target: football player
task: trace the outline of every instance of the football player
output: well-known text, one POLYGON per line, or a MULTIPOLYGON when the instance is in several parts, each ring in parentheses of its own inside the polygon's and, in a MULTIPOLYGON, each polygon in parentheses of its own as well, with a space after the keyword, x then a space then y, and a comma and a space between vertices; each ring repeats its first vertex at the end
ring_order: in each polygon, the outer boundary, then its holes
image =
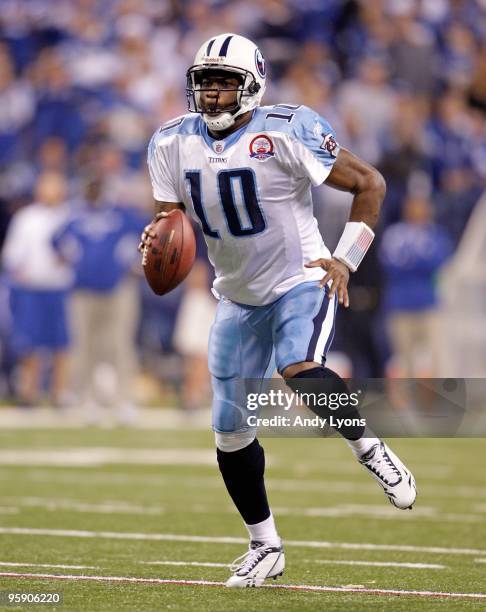
MULTIPOLYGON (((325 366, 326 355, 333 338, 337 304, 350 305, 347 288, 350 273, 357 269, 374 237, 373 230, 385 192, 385 181, 378 171, 338 145, 333 130, 326 120, 306 106, 284 104, 260 106, 267 80, 264 58, 255 43, 241 36, 227 32, 207 40, 196 54, 194 64, 187 72, 187 95, 190 112, 169 122, 156 131, 149 145, 148 162, 156 205, 156 220, 175 208, 182 208, 199 224, 205 237, 216 277, 213 290, 219 302, 209 341, 209 366, 214 394, 212 424, 215 432, 218 463, 225 485, 249 532, 250 548, 235 564, 227 587, 260 586, 266 578, 281 576, 284 569, 284 552, 267 499, 264 481, 264 451, 242 409, 238 380, 263 378, 273 353, 278 372, 295 392, 305 379, 321 379, 337 391, 346 391, 346 385, 338 375, 325 366), (354 195, 350 218, 332 256, 324 243, 313 215, 311 187, 324 183, 354 195)), ((382 487, 389 500, 398 508, 410 508, 416 499, 414 477, 395 454, 367 428, 352 426, 339 429, 357 458, 382 487)), ((139 249, 149 246, 154 235, 150 224, 145 230, 139 249)), ((307 406, 319 414, 318 406, 307 406)))

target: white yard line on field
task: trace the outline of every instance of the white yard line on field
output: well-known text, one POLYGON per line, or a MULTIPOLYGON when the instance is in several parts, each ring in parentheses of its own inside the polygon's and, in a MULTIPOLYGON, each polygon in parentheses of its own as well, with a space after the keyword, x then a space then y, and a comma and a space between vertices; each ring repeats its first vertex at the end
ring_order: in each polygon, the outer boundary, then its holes
MULTIPOLYGON (((0 527, 0 534, 11 535, 17 535, 92 538, 97 539, 110 539, 152 541, 169 541, 226 544, 249 544, 246 538, 225 536, 221 537, 172 534, 100 531, 53 529, 17 527, 0 527)), ((438 554, 478 555, 476 556, 486 555, 486 550, 479 549, 446 547, 364 543, 354 543, 318 541, 285 540, 285 546, 290 547, 360 550, 415 552, 438 554)))
POLYGON ((273 507, 272 509, 275 515, 300 516, 312 518, 330 517, 335 518, 344 518, 350 516, 361 516, 373 519, 398 520, 422 520, 442 522, 475 523, 483 523, 485 518, 481 515, 448 513, 443 513, 438 509, 433 507, 421 506, 413 508, 413 512, 399 512, 390 505, 346 504, 335 505, 337 506, 319 507, 273 507))
MULTIPOLYGON (((336 518, 343 518, 351 516, 360 516, 373 519, 398 520, 422 520, 443 522, 482 523, 485 518, 481 515, 441 513, 437 508, 426 506, 420 506, 411 513, 405 513, 385 504, 376 505, 364 504, 340 504, 335 506, 315 507, 273 507, 274 514, 282 516, 295 516, 313 518, 331 517, 336 518)), ((133 504, 128 501, 107 501, 96 504, 84 502, 79 500, 43 497, 36 497, 8 496, 4 500, 18 506, 12 508, 12 513, 19 511, 19 507, 27 507, 40 508, 50 511, 68 511, 84 513, 149 515, 160 515, 166 512, 165 508, 158 506, 142 506, 133 504)), ((234 509, 231 505, 214 507, 200 504, 185 507, 186 511, 212 514, 233 513, 234 509)))
POLYGON ((100 569, 99 566, 77 565, 53 564, 22 563, 16 562, 0 562, 0 566, 5 567, 31 567, 48 568, 71 569, 100 569))
MULTIPOLYGON (((145 449, 113 447, 55 447, 34 449, 33 448, 18 448, 0 449, 0 465, 27 466, 91 467, 116 464, 125 465, 169 465, 216 466, 216 454, 212 448, 181 448, 163 449, 159 448, 145 449)), ((445 466, 423 467, 420 473, 422 478, 444 480, 448 475, 445 466)), ((340 467, 340 473, 344 475, 351 475, 356 474, 357 470, 351 458, 349 462, 342 463, 340 467)), ((267 461, 274 466, 279 462, 276 457, 267 455, 267 461)), ((292 483, 301 483, 301 479, 297 478, 292 483)))
MULTIPOLYGON (((387 596, 411 596, 427 598, 485 599, 486 593, 469 593, 387 589, 373 589, 358 587, 309 585, 277 584, 267 584, 260 588, 321 592, 352 593, 387 596)), ((2 572, 0 577, 11 578, 58 580, 108 582, 158 584, 188 586, 203 586, 224 587, 226 583, 222 582, 199 580, 184 580, 115 576, 58 575, 53 574, 20 573, 2 572)))
MULTIPOLYGON (((427 465, 421 465, 419 469, 419 473, 421 477, 433 480, 443 481, 449 478, 453 470, 453 466, 436 464, 434 465, 429 464, 427 465)), ((347 450, 345 452, 341 453, 336 457, 336 461, 339 461, 339 467, 340 473, 347 474, 355 474, 361 470, 347 450)), ((289 466, 292 470, 291 475, 297 478, 300 476, 307 478, 311 475, 309 472, 309 465, 308 460, 304 462, 294 462, 289 466)))
POLYGON ((42 508, 51 511, 57 511, 62 510, 86 513, 115 514, 125 514, 158 515, 165 513, 165 508, 157 506, 142 506, 122 501, 108 501, 97 504, 88 503, 77 500, 52 498, 32 497, 9 497, 6 498, 11 503, 15 503, 21 507, 25 507, 42 508))
MULTIPOLYGON (((3 407, 0 413, 0 429, 69 429, 83 430, 86 426, 86 413, 79 407, 73 407, 61 415, 58 410, 48 407, 38 406, 30 410, 21 410, 17 407, 3 407)), ((211 418, 209 408, 196 411, 189 415, 180 410, 161 406, 162 409, 144 408, 139 408, 138 413, 139 418, 134 425, 134 430, 174 430, 207 431, 211 418)), ((100 425, 112 427, 118 423, 115 412, 107 408, 106 410, 102 410, 100 425)))
POLYGON ((444 569, 446 566, 439 564, 409 563, 405 562, 381 562, 373 561, 351 560, 331 560, 333 559, 325 560, 320 559, 318 560, 306 559, 305 562, 310 563, 338 565, 381 567, 391 567, 417 569, 444 569))
POLYGON ((6 506, 0 506, 0 514, 17 514, 19 511, 20 510, 16 507, 6 506))
MULTIPOLYGON (((286 479, 271 478, 267 479, 267 489, 274 490, 285 492, 334 493, 350 493, 371 494, 376 491, 376 483, 366 479, 363 473, 363 478, 358 481, 345 480, 331 481, 326 479, 326 474, 323 473, 321 479, 317 478, 313 480, 284 478, 286 479)), ((444 486, 426 483, 425 487, 421 487, 421 493, 425 492, 430 495, 435 497, 452 498, 486 498, 486 486, 450 485, 444 486)))
POLYGON ((183 561, 140 561, 139 564, 146 565, 150 565, 161 566, 159 565, 168 566, 187 566, 204 567, 208 567, 229 568, 230 564, 211 562, 184 561, 183 561))
POLYGON ((476 558, 478 559, 473 560, 477 563, 486 563, 486 558, 476 558))
MULTIPOLYGON (((219 476, 202 476, 198 477, 179 475, 156 475, 125 473, 116 472, 112 474, 87 471, 76 469, 60 470, 52 466, 56 469, 34 469, 21 472, 23 479, 38 482, 51 482, 71 484, 76 481, 87 482, 92 485, 121 485, 125 486, 129 483, 159 486, 169 485, 175 482, 191 488, 200 489, 222 489, 223 485, 219 476)), ((307 479, 271 478, 267 479, 267 489, 283 492, 334 493, 353 494, 358 493, 363 495, 376 496, 377 484, 367 479, 366 474, 362 474, 360 481, 348 480, 328 480, 328 476, 324 471, 320 477, 313 480, 307 479)), ((480 498, 486 498, 486 486, 452 485, 427 485, 421 488, 421 494, 426 493, 436 498, 472 498, 476 500, 480 498)), ((13 478, 12 473, 7 466, 0 474, 0 480, 9 480, 13 478)), ((15 468, 15 474, 20 473, 15 468)))
POLYGON ((189 465, 216 466, 216 455, 212 449, 157 449, 142 449, 107 447, 66 447, 62 448, 36 449, 23 448, 7 449, 0 450, 0 465, 29 466, 61 466, 90 467, 111 464, 154 465, 189 465))
MULTIPOLYGON (((305 559, 305 563, 319 564, 360 566, 383 567, 391 567, 411 569, 443 569, 447 566, 437 564, 411 563, 401 562, 381 562, 353 560, 320 560, 305 559)), ((161 561, 140 561, 139 563, 143 565, 168 566, 185 566, 206 567, 229 568, 231 564, 209 562, 191 561, 178 561, 165 560, 161 561)))

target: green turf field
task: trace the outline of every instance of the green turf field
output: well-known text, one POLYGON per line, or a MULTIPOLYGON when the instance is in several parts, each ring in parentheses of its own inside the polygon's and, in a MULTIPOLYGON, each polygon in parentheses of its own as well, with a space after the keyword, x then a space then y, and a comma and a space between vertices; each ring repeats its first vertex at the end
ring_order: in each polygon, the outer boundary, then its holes
POLYGON ((271 503, 286 544, 287 570, 277 584, 349 588, 349 592, 296 590, 277 588, 230 591, 218 585, 181 585, 178 580, 222 582, 230 575, 226 566, 201 564, 226 564, 245 551, 246 535, 221 482, 215 464, 211 433, 197 431, 56 429, 58 430, 1 430, 0 436, 0 591, 45 592, 63 591, 64 603, 58 610, 277 610, 472 610, 486 608, 486 599, 452 598, 366 592, 376 590, 412 590, 453 593, 486 593, 486 441, 477 439, 459 440, 390 440, 390 445, 416 474, 419 497, 414 511, 399 511, 390 505, 383 494, 340 440, 294 439, 263 440, 268 459, 267 482, 271 503), (31 574, 95 577, 99 580, 39 579, 31 574), (101 580, 102 576, 150 579, 154 582, 101 580), (157 579, 175 580, 172 584, 156 583, 157 579))

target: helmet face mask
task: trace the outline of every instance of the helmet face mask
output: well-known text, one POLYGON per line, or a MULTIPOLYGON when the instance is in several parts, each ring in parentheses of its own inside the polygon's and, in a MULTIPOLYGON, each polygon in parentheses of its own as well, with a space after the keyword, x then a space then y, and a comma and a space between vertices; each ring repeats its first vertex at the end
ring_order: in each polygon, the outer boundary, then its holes
POLYGON ((204 113, 210 113, 235 112, 240 108, 242 100, 245 95, 245 89, 246 76, 236 69, 215 69, 212 67, 202 68, 199 66, 192 66, 187 73, 187 83, 186 94, 188 101, 188 107, 191 112, 204 113), (223 92, 227 93, 236 92, 234 105, 229 105, 219 106, 219 94, 223 92), (202 93, 218 91, 218 97, 214 105, 205 104, 202 93), (229 87, 224 85, 224 81, 230 79, 236 79, 240 83, 235 87, 229 87), (222 85, 217 89, 210 84, 206 86, 204 82, 205 80, 213 82, 216 81, 221 81, 222 85))
POLYGON ((186 94, 188 102, 188 111, 200 113, 203 119, 210 129, 216 131, 226 130, 234 124, 237 117, 255 108, 259 105, 265 89, 265 64, 262 56, 256 45, 246 38, 233 34, 222 34, 204 43, 196 55, 194 65, 190 67, 186 74, 187 80, 186 94), (236 93, 234 104, 219 105, 220 96, 223 91, 227 100, 227 93, 232 92, 236 93), (239 82, 237 87, 224 86, 224 81, 235 77, 239 82), (205 99, 204 92, 218 92, 217 97, 212 99, 210 105, 205 99), (213 83, 221 79, 223 86, 215 88, 213 83), (212 82, 207 87, 203 86, 205 77, 212 82))

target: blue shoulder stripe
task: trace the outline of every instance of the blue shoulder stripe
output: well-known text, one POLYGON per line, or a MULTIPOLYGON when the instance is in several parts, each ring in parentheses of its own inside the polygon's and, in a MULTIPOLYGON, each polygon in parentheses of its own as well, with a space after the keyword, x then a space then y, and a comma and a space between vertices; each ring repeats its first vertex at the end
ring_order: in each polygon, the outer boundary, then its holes
POLYGON ((169 121, 162 125, 156 133, 163 136, 170 136, 175 134, 188 135, 200 134, 200 125, 201 119, 199 114, 189 113, 169 121))

